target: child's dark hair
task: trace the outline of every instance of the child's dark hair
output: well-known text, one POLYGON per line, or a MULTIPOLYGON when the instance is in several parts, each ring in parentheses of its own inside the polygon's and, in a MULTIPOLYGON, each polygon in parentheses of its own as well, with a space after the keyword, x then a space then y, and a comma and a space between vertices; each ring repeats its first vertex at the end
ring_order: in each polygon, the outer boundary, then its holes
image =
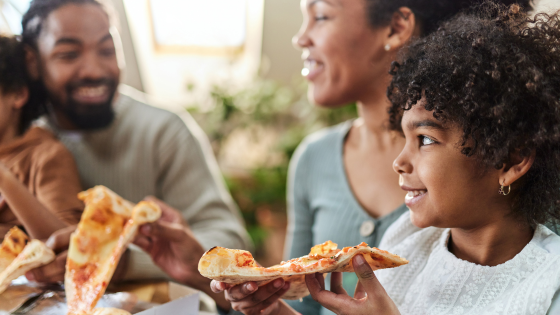
MULTIPOLYGON (((428 34, 434 31, 439 27, 440 23, 452 17, 461 11, 469 8, 483 2, 483 0, 365 0, 367 7, 367 17, 372 27, 388 25, 390 22, 393 14, 401 7, 407 7, 413 11, 421 28, 422 34, 428 34)), ((494 0, 500 3, 506 5, 517 3, 527 10, 531 8, 531 0, 494 0)))
POLYGON ((3 94, 18 92, 21 88, 30 88, 28 101, 23 107, 21 113, 19 132, 22 133, 31 125, 32 121, 44 113, 44 107, 39 98, 39 94, 31 90, 27 73, 23 45, 16 37, 0 35, 0 89, 3 94))
POLYGON ((560 219, 560 19, 558 15, 539 14, 533 20, 516 5, 508 7, 487 2, 472 13, 462 14, 447 22, 436 32, 412 44, 399 63, 394 63, 391 72, 394 76, 387 93, 393 105, 389 109, 391 129, 401 130, 402 113, 424 98, 426 111, 434 111, 435 119, 453 122, 463 130, 461 149, 463 154, 477 158, 485 167, 500 168, 509 162, 513 153, 526 157, 536 151, 535 163, 521 181, 512 187, 513 211, 533 225, 560 219))

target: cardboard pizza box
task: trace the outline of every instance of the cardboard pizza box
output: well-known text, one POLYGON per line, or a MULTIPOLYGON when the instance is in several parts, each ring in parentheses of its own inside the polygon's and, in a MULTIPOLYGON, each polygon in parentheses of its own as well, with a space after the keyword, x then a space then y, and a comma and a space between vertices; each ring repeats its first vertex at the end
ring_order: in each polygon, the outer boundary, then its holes
POLYGON ((136 314, 139 315, 155 315, 174 314, 195 315, 199 315, 200 295, 199 291, 171 282, 168 282, 168 292, 169 302, 136 314))

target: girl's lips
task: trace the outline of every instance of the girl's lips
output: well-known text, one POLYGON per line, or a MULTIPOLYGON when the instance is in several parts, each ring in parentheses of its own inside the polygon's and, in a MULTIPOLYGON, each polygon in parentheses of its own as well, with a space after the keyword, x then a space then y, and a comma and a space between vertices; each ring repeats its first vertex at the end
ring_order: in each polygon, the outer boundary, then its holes
POLYGON ((405 197, 405 204, 409 207, 410 207, 416 204, 422 199, 424 198, 427 193, 427 190, 409 190, 406 196, 405 197))

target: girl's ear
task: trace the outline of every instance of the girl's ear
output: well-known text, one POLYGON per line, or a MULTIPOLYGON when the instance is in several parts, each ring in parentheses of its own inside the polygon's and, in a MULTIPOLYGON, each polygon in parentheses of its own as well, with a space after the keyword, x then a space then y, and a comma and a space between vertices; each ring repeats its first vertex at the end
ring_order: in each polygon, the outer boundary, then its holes
POLYGON ((504 186, 508 186, 512 184, 520 178, 527 173, 532 166, 534 162, 536 154, 536 151, 533 150, 530 155, 525 157, 521 156, 518 152, 512 155, 509 165, 504 166, 500 171, 499 184, 504 186))
POLYGON ((12 105, 14 109, 21 109, 27 102, 29 98, 29 88, 27 87, 23 87, 12 93, 13 93, 13 101, 12 105))
POLYGON ((412 10, 407 7, 402 7, 393 13, 392 18, 390 24, 391 31, 384 48, 388 51, 397 51, 408 43, 412 37, 419 34, 419 27, 416 20, 415 15, 412 10))

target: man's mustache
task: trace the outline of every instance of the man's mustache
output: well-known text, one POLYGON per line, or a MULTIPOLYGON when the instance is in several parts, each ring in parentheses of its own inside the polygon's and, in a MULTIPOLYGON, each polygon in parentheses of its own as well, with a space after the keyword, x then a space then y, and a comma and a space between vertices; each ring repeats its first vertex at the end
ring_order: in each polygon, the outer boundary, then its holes
POLYGON ((103 85, 106 85, 110 87, 115 87, 116 85, 116 81, 112 79, 108 78, 101 78, 103 79, 98 79, 94 80, 90 79, 85 79, 77 81, 71 82, 67 85, 67 90, 70 91, 78 88, 87 87, 91 87, 103 85))

